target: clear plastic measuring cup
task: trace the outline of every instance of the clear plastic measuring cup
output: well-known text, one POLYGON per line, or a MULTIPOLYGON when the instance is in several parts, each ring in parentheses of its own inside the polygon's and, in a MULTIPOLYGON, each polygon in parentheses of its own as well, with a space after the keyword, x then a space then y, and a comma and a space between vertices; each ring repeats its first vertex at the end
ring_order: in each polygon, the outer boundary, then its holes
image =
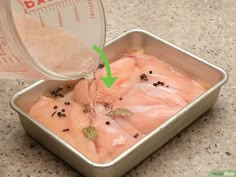
POLYGON ((92 50, 92 46, 95 44, 102 48, 105 41, 105 20, 103 8, 100 0, 0 0, 0 78, 32 78, 55 79, 65 80, 66 79, 75 79, 94 71, 99 63, 99 56, 92 50))

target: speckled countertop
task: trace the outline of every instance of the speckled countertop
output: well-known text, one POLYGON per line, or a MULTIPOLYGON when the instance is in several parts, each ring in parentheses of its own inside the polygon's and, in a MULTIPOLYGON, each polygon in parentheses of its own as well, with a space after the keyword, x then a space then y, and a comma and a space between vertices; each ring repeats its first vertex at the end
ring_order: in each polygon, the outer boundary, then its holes
MULTIPOLYGON (((121 0, 117 1, 111 0, 103 0, 106 14, 107 26, 107 41, 130 29, 135 28, 141 28, 151 32, 167 40, 188 51, 201 57, 214 64, 220 66, 228 72, 230 78, 227 84, 223 86, 217 102, 210 110, 181 133, 127 174, 125 177, 206 177, 209 172, 214 169, 236 169, 236 63, 236 0, 177 0, 121 0)), ((9 100, 14 93, 29 85, 33 81, 11 80, 0 80, 0 173, 0 177, 81 177, 78 173, 65 163, 37 143, 26 134, 20 123, 18 116, 9 106, 9 100)))

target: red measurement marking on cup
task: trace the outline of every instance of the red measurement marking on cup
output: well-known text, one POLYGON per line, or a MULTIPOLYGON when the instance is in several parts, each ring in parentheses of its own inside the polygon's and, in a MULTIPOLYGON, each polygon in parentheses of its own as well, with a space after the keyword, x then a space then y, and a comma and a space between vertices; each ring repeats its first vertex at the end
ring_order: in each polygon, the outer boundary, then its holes
POLYGON ((30 16, 33 12, 33 14, 37 13, 40 14, 45 13, 49 11, 56 10, 60 8, 65 7, 69 5, 72 5, 70 1, 71 0, 66 0, 62 1, 54 3, 51 4, 46 6, 37 8, 29 11, 30 16))
POLYGON ((60 27, 64 27, 63 10, 64 9, 75 12, 74 13, 74 18, 77 23, 81 22, 80 21, 80 17, 78 9, 78 6, 79 4, 88 3, 87 0, 62 0, 62 1, 51 3, 44 4, 44 5, 39 7, 35 7, 31 9, 29 9, 29 15, 34 16, 39 19, 42 27, 45 27, 47 23, 47 14, 50 14, 50 16, 53 16, 52 12, 53 13, 58 26, 60 27))
POLYGON ((42 14, 48 12, 48 11, 57 10, 62 8, 69 7, 69 6, 73 7, 76 5, 74 4, 82 3, 86 3, 87 1, 88 0, 83 1, 85 0, 62 0, 64 1, 57 2, 47 5, 46 5, 43 7, 36 8, 32 10, 29 10, 29 14, 31 15, 34 14, 34 15, 38 14, 42 14))

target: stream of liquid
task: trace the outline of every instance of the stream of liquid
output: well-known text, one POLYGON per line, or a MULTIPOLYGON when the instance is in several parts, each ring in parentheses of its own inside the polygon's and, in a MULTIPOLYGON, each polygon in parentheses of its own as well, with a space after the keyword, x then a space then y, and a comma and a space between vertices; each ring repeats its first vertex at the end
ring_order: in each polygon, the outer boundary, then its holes
POLYGON ((90 73, 84 78, 87 80, 88 84, 88 91, 89 107, 90 107, 89 116, 90 121, 91 121, 95 118, 96 114, 95 108, 96 106, 97 89, 96 77, 95 79, 94 74, 95 73, 90 73), (94 87, 96 88, 93 88, 94 87))

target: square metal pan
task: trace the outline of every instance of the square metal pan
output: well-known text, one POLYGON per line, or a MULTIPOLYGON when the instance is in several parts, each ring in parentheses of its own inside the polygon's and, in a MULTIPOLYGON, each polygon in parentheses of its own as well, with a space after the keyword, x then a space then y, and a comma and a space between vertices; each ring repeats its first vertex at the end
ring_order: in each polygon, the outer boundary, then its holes
POLYGON ((142 139, 128 150, 112 161, 106 164, 98 164, 89 160, 66 142, 34 119, 27 113, 30 108, 39 97, 44 94, 66 82, 64 81, 40 81, 19 92, 13 96, 10 103, 12 107, 19 115, 22 124, 27 133, 34 138, 77 170, 84 175, 88 177, 119 177, 123 175, 172 138, 206 111, 213 105, 217 98, 221 87, 228 79, 226 72, 220 68, 209 63, 200 58, 189 53, 150 33, 143 30, 139 30, 135 29, 125 33, 108 43, 104 50, 107 56, 111 62, 118 59, 120 57, 125 53, 135 50, 142 49, 148 54, 152 55, 182 70, 211 84, 212 86, 209 90, 195 100, 173 116, 171 118, 142 139))

